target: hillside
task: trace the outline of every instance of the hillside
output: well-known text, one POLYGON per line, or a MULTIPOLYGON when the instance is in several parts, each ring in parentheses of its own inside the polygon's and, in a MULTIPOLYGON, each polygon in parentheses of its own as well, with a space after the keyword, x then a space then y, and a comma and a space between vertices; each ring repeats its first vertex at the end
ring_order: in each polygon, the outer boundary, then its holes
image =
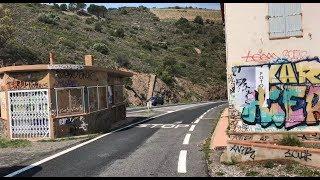
MULTIPOLYGON (((177 23, 178 20, 162 21, 147 8, 125 8, 108 10, 105 17, 99 20, 93 16, 80 16, 73 13, 57 10, 48 5, 29 3, 23 4, 3 4, 3 6, 11 10, 14 29, 14 38, 10 39, 4 47, 0 48, 0 60, 4 65, 17 64, 25 64, 48 63, 48 53, 53 50, 59 63, 68 63, 83 64, 83 58, 85 54, 92 54, 95 58, 95 64, 102 67, 115 68, 124 68, 139 73, 147 74, 151 73, 156 74, 172 93, 179 94, 182 89, 193 89, 187 86, 198 86, 204 89, 205 95, 194 92, 186 93, 179 95, 177 101, 194 99, 199 100, 208 100, 226 97, 226 90, 225 49, 223 26, 219 23, 206 23, 202 25, 191 22, 182 21, 177 23), (188 82, 183 85, 176 80, 178 78, 188 82)), ((146 82, 140 86, 146 86, 146 82)))
POLYGON ((216 22, 218 21, 221 22, 221 12, 217 10, 201 9, 160 9, 156 8, 154 9, 150 9, 150 11, 158 16, 161 20, 166 19, 176 19, 176 20, 182 17, 183 17, 191 21, 197 16, 203 16, 201 17, 205 20, 207 19, 212 20, 216 22))

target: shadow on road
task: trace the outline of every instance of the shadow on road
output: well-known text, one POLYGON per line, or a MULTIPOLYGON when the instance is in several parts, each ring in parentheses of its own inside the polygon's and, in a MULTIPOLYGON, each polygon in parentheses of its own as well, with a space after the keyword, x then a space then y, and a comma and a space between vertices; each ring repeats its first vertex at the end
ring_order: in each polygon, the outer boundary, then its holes
MULTIPOLYGON (((28 166, 11 166, 9 167, 1 167, 0 170, 0 176, 3 177, 11 173, 26 167, 28 166)), ((40 166, 37 166, 33 167, 33 168, 26 171, 20 174, 18 174, 14 177, 28 177, 32 176, 42 170, 42 167, 40 166)))

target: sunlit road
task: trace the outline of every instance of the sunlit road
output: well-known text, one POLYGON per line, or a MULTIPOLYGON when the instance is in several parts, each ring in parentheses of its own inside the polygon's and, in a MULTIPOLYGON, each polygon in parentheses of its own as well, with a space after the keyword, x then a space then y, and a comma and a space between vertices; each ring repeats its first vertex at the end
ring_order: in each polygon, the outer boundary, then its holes
POLYGON ((204 158, 204 154, 201 150, 202 144, 212 130, 212 119, 218 111, 216 107, 226 103, 221 101, 202 104, 167 107, 163 107, 162 110, 168 113, 149 120, 121 130, 114 132, 99 139, 67 153, 52 159, 15 176, 40 176, 44 177, 57 176, 103 176, 107 177, 122 176, 208 176, 204 158))

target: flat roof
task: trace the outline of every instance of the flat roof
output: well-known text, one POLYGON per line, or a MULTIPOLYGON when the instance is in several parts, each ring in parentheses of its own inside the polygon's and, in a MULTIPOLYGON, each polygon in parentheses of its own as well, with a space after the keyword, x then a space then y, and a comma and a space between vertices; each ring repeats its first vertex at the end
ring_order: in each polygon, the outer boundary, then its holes
POLYGON ((92 66, 88 66, 75 64, 38 64, 34 65, 27 65, 13 66, 9 66, 0 68, 0 74, 6 73, 17 72, 21 72, 32 71, 30 72, 38 71, 57 70, 76 70, 95 71, 105 71, 111 76, 127 77, 131 77, 133 74, 134 73, 119 70, 104 68, 92 66))

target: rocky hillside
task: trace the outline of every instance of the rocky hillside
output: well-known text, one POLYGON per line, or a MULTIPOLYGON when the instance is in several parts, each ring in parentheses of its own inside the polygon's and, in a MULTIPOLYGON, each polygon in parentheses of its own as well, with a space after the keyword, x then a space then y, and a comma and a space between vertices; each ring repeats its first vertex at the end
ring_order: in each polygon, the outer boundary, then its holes
POLYGON ((130 104, 139 105, 139 100, 143 101, 149 83, 143 79, 151 74, 157 74, 156 91, 166 91, 168 101, 176 102, 209 100, 226 98, 225 44, 223 26, 218 22, 206 22, 204 17, 203 24, 184 19, 168 19, 162 20, 146 8, 131 8, 109 9, 103 18, 99 19, 92 15, 80 15, 72 12, 55 9, 49 5, 31 3, 17 4, 2 4, 4 8, 10 9, 12 16, 14 31, 14 36, 8 40, 4 46, 0 47, 0 62, 5 66, 12 64, 25 64, 48 63, 48 53, 54 50, 58 63, 68 63, 83 64, 83 58, 85 54, 92 54, 95 58, 95 64, 102 67, 115 68, 122 68, 135 73, 130 87, 127 91, 129 96, 130 104))

